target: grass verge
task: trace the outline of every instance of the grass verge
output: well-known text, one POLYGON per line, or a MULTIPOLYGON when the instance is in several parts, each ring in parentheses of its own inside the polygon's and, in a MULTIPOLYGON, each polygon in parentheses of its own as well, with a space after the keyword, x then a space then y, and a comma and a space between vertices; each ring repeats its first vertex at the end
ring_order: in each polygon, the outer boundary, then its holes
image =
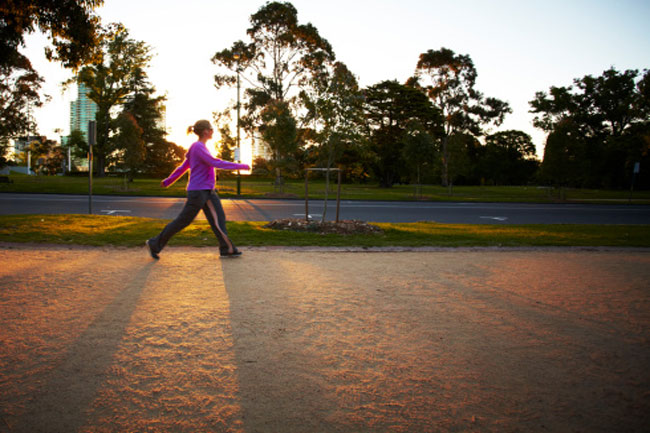
MULTIPOLYGON (((431 222, 409 223, 375 223, 383 229, 383 234, 349 235, 326 235, 272 230, 263 227, 264 222, 228 222, 229 234, 238 246, 321 246, 344 247, 459 247, 482 246, 531 247, 537 246, 636 247, 650 247, 650 225, 490 225, 440 224, 431 222)), ((143 245, 144 240, 157 234, 168 221, 157 219, 115 216, 85 215, 12 215, 0 217, 0 242, 42 243, 101 246, 106 245, 130 247, 143 245)), ((217 242, 206 221, 196 221, 173 238, 169 245, 184 246, 216 246, 217 242)))

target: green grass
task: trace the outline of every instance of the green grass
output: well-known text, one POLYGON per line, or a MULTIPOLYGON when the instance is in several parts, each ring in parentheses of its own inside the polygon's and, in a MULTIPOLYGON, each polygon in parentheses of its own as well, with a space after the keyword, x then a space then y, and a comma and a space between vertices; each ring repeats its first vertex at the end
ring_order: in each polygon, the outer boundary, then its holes
MULTIPOLYGON (((488 225, 442 224, 429 222, 413 223, 376 223, 385 233, 378 235, 325 235, 287 231, 277 231, 265 228, 263 222, 228 222, 229 234, 238 246, 324 246, 347 247, 388 247, 392 246, 413 247, 459 247, 482 246, 532 247, 536 246, 637 247, 650 247, 650 225, 488 225)), ((40 243, 101 246, 106 245, 131 247, 143 245, 144 240, 157 234, 168 221, 164 220, 132 217, 87 215, 13 215, 0 217, 0 242, 40 243)), ((216 246, 217 242, 206 221, 197 221, 173 238, 169 245, 198 246, 216 246)))
MULTIPOLYGON (((377 200, 400 201, 421 200, 440 201, 487 202, 529 202, 544 203, 560 201, 558 192, 545 187, 525 186, 455 186, 450 194, 447 188, 436 185, 422 185, 421 197, 414 197, 415 188, 411 185, 396 185, 391 188, 380 188, 374 184, 342 184, 341 198, 345 200, 377 200)), ((160 188, 160 179, 137 179, 132 183, 125 182, 123 177, 93 178, 93 194, 102 195, 163 196, 185 197, 186 177, 169 188, 160 188)), ((0 184, 0 192, 88 194, 88 179, 84 177, 42 176, 31 176, 11 174, 12 184, 0 184)), ((629 203, 630 191, 564 189, 562 201, 575 202, 604 203, 614 202, 629 203)), ((274 193, 273 180, 243 176, 241 183, 241 196, 247 198, 264 198, 274 193)), ((221 197, 236 197, 236 181, 233 175, 223 175, 217 185, 221 197)), ((284 193, 289 197, 304 199, 304 180, 294 180, 286 182, 284 193)), ((322 176, 315 177, 309 182, 309 195, 311 199, 320 199, 324 197, 325 187, 322 176)), ((635 191, 632 196, 634 203, 650 204, 650 191, 635 191)), ((331 184, 329 199, 336 199, 336 184, 331 184)))

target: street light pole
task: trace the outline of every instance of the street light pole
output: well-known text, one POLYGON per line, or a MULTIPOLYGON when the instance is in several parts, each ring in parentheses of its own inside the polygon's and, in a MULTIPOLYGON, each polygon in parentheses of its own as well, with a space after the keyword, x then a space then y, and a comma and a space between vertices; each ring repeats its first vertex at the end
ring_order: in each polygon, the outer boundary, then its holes
POLYGON ((97 132, 96 129, 96 121, 88 121, 88 140, 89 150, 88 154, 89 182, 89 214, 92 214, 92 198, 93 182, 92 184, 93 176, 93 147, 96 143, 97 132))
MULTIPOLYGON (((236 157, 237 163, 241 163, 240 135, 240 57, 241 57, 239 53, 234 53, 233 57, 237 62, 237 140, 236 157)), ((237 196, 241 196, 241 177, 240 170, 237 170, 237 196)))

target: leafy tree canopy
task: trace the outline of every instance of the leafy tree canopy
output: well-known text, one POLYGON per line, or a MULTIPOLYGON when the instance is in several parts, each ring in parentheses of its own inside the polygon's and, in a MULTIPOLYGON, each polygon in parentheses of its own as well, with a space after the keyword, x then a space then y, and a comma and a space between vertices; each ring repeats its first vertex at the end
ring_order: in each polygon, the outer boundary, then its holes
POLYGON ((28 114, 30 107, 40 107, 42 103, 39 93, 43 80, 31 67, 25 68, 14 68, 0 67, 0 145, 6 146, 9 139, 26 131, 33 129, 33 120, 28 114))
MULTIPOLYGON (((222 69, 215 77, 215 84, 217 88, 236 86, 238 73, 244 88, 244 108, 246 112, 242 119, 242 126, 251 133, 260 123, 259 114, 270 101, 296 102, 299 88, 306 86, 310 76, 327 62, 332 62, 335 56, 330 45, 311 24, 299 24, 296 9, 291 3, 268 2, 250 17, 251 26, 247 31, 250 42, 236 41, 231 47, 216 53, 211 60, 222 69)), ((226 110, 232 110, 234 106, 226 110)))
POLYGON ((322 69, 320 73, 314 75, 309 88, 302 91, 300 96, 305 108, 304 124, 309 126, 309 136, 316 144, 319 163, 327 167, 331 167, 333 163, 338 162, 345 151, 350 150, 363 141, 363 136, 366 128, 363 107, 364 99, 356 78, 344 63, 337 62, 332 65, 322 69))
POLYGON ((449 184, 450 153, 448 147, 450 137, 459 134, 470 134, 476 137, 483 133, 482 126, 491 122, 497 126, 501 124, 506 114, 512 111, 506 102, 491 97, 487 98, 475 88, 477 72, 471 59, 468 55, 456 54, 452 50, 443 47, 439 50, 430 50, 421 54, 413 77, 408 80, 407 84, 423 91, 442 112, 444 121, 444 132, 442 140, 442 182, 444 186, 449 184))
POLYGON ((425 129, 435 133, 439 133, 442 120, 441 113, 421 91, 409 86, 403 85, 396 81, 384 81, 368 88, 364 92, 367 115, 370 125, 375 128, 390 127, 394 126, 404 130, 410 121, 417 120, 425 129))
POLYGON ((622 73, 611 67, 598 77, 587 75, 574 81, 574 85, 566 87, 551 87, 548 92, 537 92, 534 99, 529 102, 531 108, 530 112, 535 114, 534 125, 550 133, 564 120, 570 118, 579 127, 583 134, 592 137, 609 135, 620 136, 633 124, 650 121, 650 71, 646 70, 640 79, 638 70, 627 70, 622 73))
POLYGON ((443 112, 445 124, 445 133, 449 135, 456 132, 467 132, 477 135, 481 134, 480 126, 487 123, 501 124, 506 114, 512 112, 508 104, 495 98, 487 98, 475 88, 477 72, 471 59, 468 55, 455 54, 452 50, 443 47, 439 50, 430 50, 421 54, 415 70, 415 75, 406 84, 422 89, 438 108, 443 112))
POLYGON ((495 133, 486 137, 485 143, 486 147, 492 147, 510 155, 514 158, 519 159, 527 159, 534 158, 536 153, 536 149, 531 137, 526 132, 515 130, 509 130, 495 133))
POLYGON ((480 157, 477 167, 484 181, 502 185, 526 184, 537 171, 539 163, 535 157, 536 149, 530 136, 524 132, 516 130, 509 130, 495 133, 485 138, 485 145, 480 150, 480 157))
POLYGON ((641 185, 648 186, 650 176, 645 176, 650 159, 647 149, 647 133, 650 123, 650 71, 645 70, 641 76, 638 70, 628 70, 621 72, 612 67, 597 77, 589 75, 574 80, 573 85, 566 87, 551 87, 548 92, 537 92, 534 99, 530 102, 531 112, 535 114, 534 125, 549 133, 542 166, 543 178, 557 186, 568 186, 617 188, 626 187, 632 182, 632 168, 637 161, 642 167, 641 185))
POLYGON ((39 29, 51 38, 53 46, 46 49, 46 56, 51 60, 58 60, 66 67, 76 68, 88 61, 94 56, 98 40, 99 19, 91 12, 104 2, 100 0, 53 1, 39 0, 12 0, 0 2, 0 150, 4 151, 9 138, 34 129, 33 119, 29 118, 29 107, 38 107, 42 105, 40 90, 43 79, 33 68, 30 60, 18 50, 25 45, 24 36, 39 29))
POLYGON ((127 171, 128 175, 129 181, 133 181, 135 174, 141 167, 145 160, 146 150, 145 144, 142 138, 143 132, 136 119, 130 112, 124 112, 118 116, 115 122, 116 128, 116 133, 112 138, 115 144, 115 148, 121 153, 117 166, 127 171))
MULTIPOLYGON (((371 130, 370 147, 375 155, 372 164, 373 169, 382 187, 390 187, 407 175, 406 165, 404 159, 405 155, 409 156, 408 160, 412 160, 412 153, 404 153, 404 148, 411 140, 409 135, 418 135, 413 128, 436 138, 441 132, 442 119, 440 112, 422 92, 412 87, 401 84, 396 81, 384 81, 364 90, 366 114, 371 130)), ((428 144, 434 144, 434 140, 425 140, 428 144)))
POLYGON ((61 61, 64 67, 77 68, 89 60, 94 54, 94 50, 98 42, 99 18, 93 14, 93 10, 103 4, 103 0, 70 0, 62 1, 40 0, 13 0, 0 2, 0 62, 0 66, 13 66, 24 67, 27 60, 17 49, 24 45, 24 34, 34 32, 37 28, 51 37, 54 48, 45 49, 48 59, 61 61))
MULTIPOLYGON (((126 103, 129 96, 134 104, 138 102, 136 95, 142 95, 146 97, 154 90, 149 91, 146 70, 152 57, 151 52, 151 47, 142 41, 138 41, 131 38, 128 31, 122 24, 114 23, 103 29, 101 37, 101 51, 93 63, 82 68, 75 79, 79 83, 85 84, 88 89, 88 97, 98 105, 97 122, 97 145, 93 148, 97 163, 98 174, 102 176, 108 162, 107 158, 115 149, 114 142, 109 141, 112 125, 111 110, 126 103)), ((146 117, 146 113, 140 113, 141 118, 146 117)))
POLYGON ((297 143, 297 131, 296 122, 291 113, 286 102, 282 101, 275 101, 268 104, 262 113, 263 125, 260 129, 262 136, 272 151, 273 159, 279 162, 288 157, 295 148, 297 143))

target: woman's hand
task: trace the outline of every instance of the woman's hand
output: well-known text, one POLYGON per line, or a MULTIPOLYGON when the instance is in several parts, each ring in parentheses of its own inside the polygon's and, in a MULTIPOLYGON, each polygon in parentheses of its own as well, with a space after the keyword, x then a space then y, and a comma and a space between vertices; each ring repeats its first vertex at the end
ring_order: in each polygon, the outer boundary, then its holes
POLYGON ((162 182, 161 180, 160 185, 163 189, 164 188, 166 187, 163 180, 162 182))

